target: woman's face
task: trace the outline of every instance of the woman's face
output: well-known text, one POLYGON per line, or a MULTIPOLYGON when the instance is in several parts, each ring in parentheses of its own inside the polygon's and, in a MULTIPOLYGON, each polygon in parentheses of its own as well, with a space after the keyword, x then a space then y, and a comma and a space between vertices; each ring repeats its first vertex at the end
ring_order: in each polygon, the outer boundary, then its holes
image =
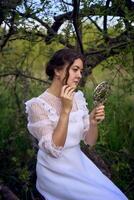
POLYGON ((83 63, 81 59, 79 57, 78 60, 77 58, 71 66, 70 65, 69 72, 69 76, 67 82, 68 85, 75 88, 77 87, 82 77, 83 67, 83 63))
POLYGON ((56 72, 59 78, 59 79, 63 85, 67 85, 66 84, 70 86, 71 87, 72 87, 76 88, 78 85, 82 77, 83 67, 83 63, 81 59, 79 58, 75 60, 73 64, 69 67, 69 72, 67 68, 68 68, 68 64, 65 65, 64 69, 60 70, 57 70, 56 72), (67 76, 67 80, 66 82, 66 78, 67 76))

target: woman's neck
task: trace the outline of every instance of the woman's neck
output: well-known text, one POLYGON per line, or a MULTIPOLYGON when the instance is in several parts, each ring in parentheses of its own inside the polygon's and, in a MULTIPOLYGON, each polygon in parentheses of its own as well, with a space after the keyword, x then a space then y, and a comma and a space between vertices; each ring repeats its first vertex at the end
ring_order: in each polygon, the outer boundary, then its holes
POLYGON ((62 86, 61 82, 57 80, 53 80, 52 83, 48 89, 48 93, 49 92, 54 95, 58 97, 60 97, 62 86))

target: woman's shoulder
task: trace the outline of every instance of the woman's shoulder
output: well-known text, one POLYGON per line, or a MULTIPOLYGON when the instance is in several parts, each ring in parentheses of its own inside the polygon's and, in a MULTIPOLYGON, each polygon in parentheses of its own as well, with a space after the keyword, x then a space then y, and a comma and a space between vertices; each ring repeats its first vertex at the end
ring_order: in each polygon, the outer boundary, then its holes
POLYGON ((38 107, 43 107, 41 106, 45 103, 41 97, 42 94, 37 96, 30 98, 32 99, 27 99, 24 103, 26 107, 26 111, 28 111, 28 108, 35 107, 35 106, 38 107))
POLYGON ((37 96, 33 97, 32 98, 25 101, 25 104, 30 104, 37 103, 41 103, 43 99, 43 98, 41 97, 46 95, 46 91, 48 90, 45 90, 44 92, 37 96))
POLYGON ((26 113, 29 113, 29 110, 32 110, 30 109, 35 110, 33 109, 39 107, 39 103, 40 104, 37 98, 38 97, 34 97, 24 102, 26 110, 26 113))
POLYGON ((38 102, 38 101, 37 97, 32 97, 32 98, 27 100, 24 102, 26 106, 29 106, 38 102))

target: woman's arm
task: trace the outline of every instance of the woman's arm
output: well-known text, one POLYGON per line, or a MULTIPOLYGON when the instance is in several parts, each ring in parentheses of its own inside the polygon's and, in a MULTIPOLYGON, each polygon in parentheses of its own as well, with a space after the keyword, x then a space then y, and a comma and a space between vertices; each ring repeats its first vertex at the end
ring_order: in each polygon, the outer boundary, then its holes
POLYGON ((104 107, 104 105, 99 105, 98 107, 94 108, 90 114, 89 120, 90 122, 90 126, 88 131, 85 137, 85 142, 91 146, 94 146, 95 145, 98 138, 98 123, 100 123, 103 119, 104 121, 105 116, 104 107))
POLYGON ((53 134, 52 138, 55 145, 58 146, 64 146, 66 139, 68 127, 69 117, 72 107, 73 98, 74 94, 74 88, 68 86, 68 85, 64 85, 66 86, 63 86, 61 93, 62 106, 61 111, 60 117, 57 125, 53 133, 53 134))
POLYGON ((55 145, 58 146, 64 146, 66 139, 68 127, 69 115, 69 111, 68 113, 63 111, 62 111, 57 125, 53 133, 53 134, 52 138, 55 145))

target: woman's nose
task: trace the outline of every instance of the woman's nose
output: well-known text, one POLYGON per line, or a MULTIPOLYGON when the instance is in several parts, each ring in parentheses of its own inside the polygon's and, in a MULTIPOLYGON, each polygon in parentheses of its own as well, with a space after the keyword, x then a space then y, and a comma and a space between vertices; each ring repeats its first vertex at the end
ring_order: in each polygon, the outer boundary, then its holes
POLYGON ((81 71, 78 71, 78 77, 81 78, 82 76, 81 71))

